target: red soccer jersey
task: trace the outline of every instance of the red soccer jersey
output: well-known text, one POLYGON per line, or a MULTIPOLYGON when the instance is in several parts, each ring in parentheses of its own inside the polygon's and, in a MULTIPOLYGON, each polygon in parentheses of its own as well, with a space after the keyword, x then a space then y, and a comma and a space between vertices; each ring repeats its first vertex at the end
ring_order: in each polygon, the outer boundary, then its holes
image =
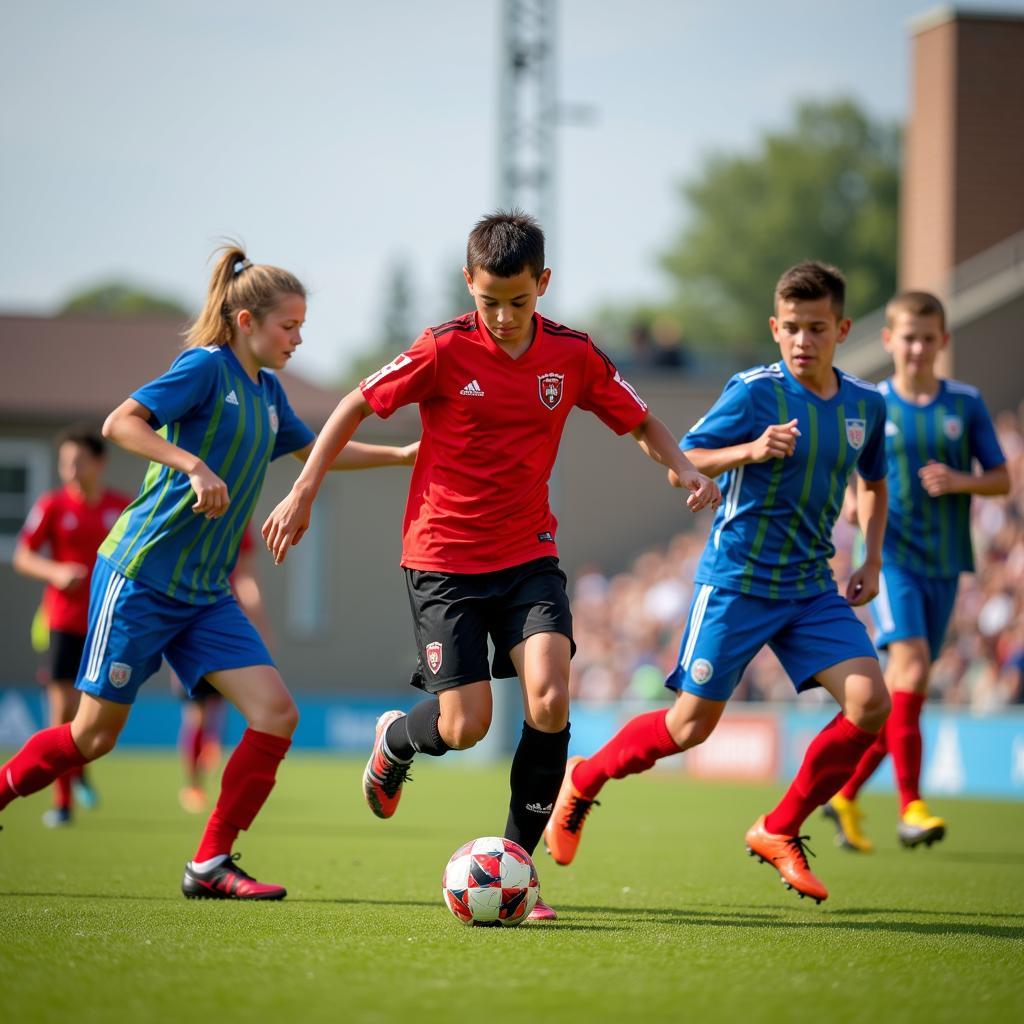
POLYGON ((635 429, 646 417, 648 407, 588 337, 535 314, 535 339, 518 359, 508 356, 473 313, 425 331, 410 349, 361 383, 361 392, 378 416, 385 418, 404 405, 419 403, 423 434, 411 481, 404 523, 402 566, 453 573, 478 573, 502 569, 557 552, 555 540, 557 522, 548 505, 548 482, 566 419, 574 405, 592 412, 619 435, 635 429))
POLYGON ((82 635, 87 633, 87 626, 91 572, 97 557, 97 549, 132 498, 111 490, 104 491, 97 503, 91 505, 66 487, 45 493, 34 505, 19 535, 19 541, 36 553, 48 545, 50 557, 59 562, 82 564, 90 569, 90 577, 69 591, 62 591, 47 585, 44 592, 44 604, 50 629, 82 635))

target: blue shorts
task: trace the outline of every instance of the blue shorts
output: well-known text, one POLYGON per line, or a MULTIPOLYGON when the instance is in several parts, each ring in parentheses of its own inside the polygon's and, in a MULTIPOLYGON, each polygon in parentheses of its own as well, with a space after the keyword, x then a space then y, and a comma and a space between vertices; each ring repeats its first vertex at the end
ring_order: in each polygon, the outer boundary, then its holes
POLYGON ((894 641, 922 638, 927 641, 932 661, 937 658, 943 645, 948 624, 954 606, 959 578, 934 579, 920 576, 906 569, 896 566, 886 566, 881 573, 879 593, 869 608, 876 628, 875 645, 883 650, 894 641))
POLYGON ((702 584, 695 592, 681 646, 677 669, 667 678, 665 686, 711 700, 728 700, 752 658, 765 644, 776 654, 798 692, 818 686, 814 675, 842 661, 862 657, 878 658, 864 625, 858 620, 848 602, 835 591, 800 600, 772 600, 702 584))
POLYGON ((87 638, 76 684, 79 690, 110 701, 131 705, 141 685, 158 670, 164 656, 191 697, 200 688, 206 673, 273 663, 265 645, 230 593, 212 604, 194 605, 171 598, 117 572, 104 558, 96 561, 91 584, 87 638))

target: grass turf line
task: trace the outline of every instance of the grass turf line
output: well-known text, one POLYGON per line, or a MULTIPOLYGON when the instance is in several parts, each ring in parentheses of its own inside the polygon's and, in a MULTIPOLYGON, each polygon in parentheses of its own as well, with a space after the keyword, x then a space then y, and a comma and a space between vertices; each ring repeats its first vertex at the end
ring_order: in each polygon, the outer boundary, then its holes
POLYGON ((751 821, 776 801, 780 787, 697 783, 655 774, 608 785, 589 821, 578 861, 560 869, 539 849, 536 859, 544 896, 561 913, 558 922, 499 931, 461 927, 440 902, 440 877, 448 857, 463 841, 503 829, 508 772, 419 763, 395 819, 378 822, 360 801, 360 762, 298 756, 288 758, 275 794, 251 832, 240 837, 241 864, 258 878, 287 885, 290 897, 280 905, 185 901, 177 887, 203 823, 177 808, 178 769, 174 758, 118 752, 93 768, 103 804, 63 831, 40 826, 47 795, 16 802, 4 812, 0 846, 0 1019, 14 1022, 200 1021, 410 1022, 559 1020, 730 1021, 1016 1021, 1024 999, 1024 815, 1019 804, 933 800, 950 825, 945 843, 909 852, 896 845, 894 797, 869 795, 863 802, 877 853, 863 857, 833 848, 831 825, 815 815, 805 827, 817 856, 811 863, 832 894, 820 908, 783 890, 774 871, 744 855, 742 835, 751 821))

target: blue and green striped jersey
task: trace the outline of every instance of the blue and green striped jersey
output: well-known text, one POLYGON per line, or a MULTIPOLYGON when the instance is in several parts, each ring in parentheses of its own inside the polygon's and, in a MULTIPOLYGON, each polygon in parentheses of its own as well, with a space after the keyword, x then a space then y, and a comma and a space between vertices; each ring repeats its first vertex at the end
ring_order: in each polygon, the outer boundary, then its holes
POLYGON ((257 383, 248 376, 229 347, 211 346, 183 351, 165 374, 134 392, 131 397, 151 411, 150 424, 175 445, 197 455, 226 483, 231 503, 225 515, 214 520, 191 512, 196 499, 187 475, 151 461, 138 496, 122 514, 98 551, 122 574, 178 600, 194 604, 211 603, 229 592, 228 578, 235 564, 242 535, 259 495, 269 461, 307 446, 315 436, 291 409, 282 386, 274 374, 262 369, 257 383))
POLYGON ((878 386, 888 408, 885 430, 889 485, 888 517, 882 560, 929 578, 956 578, 960 572, 974 570, 970 530, 970 495, 957 493, 930 498, 920 482, 919 469, 930 461, 939 462, 961 472, 972 473, 974 459, 987 471, 1006 462, 988 412, 977 388, 952 380, 942 380, 937 394, 926 406, 907 402, 898 395, 891 378, 878 386))
POLYGON ((803 387, 782 362, 753 368, 732 377, 714 406, 683 438, 681 449, 719 449, 756 440, 769 425, 797 420, 800 433, 793 456, 740 466, 719 477, 723 498, 695 576, 696 582, 772 599, 802 599, 836 588, 829 562, 834 553, 832 533, 850 473, 856 466, 865 479, 880 480, 886 473, 884 438, 885 403, 875 386, 836 369, 838 392, 825 401, 803 387))

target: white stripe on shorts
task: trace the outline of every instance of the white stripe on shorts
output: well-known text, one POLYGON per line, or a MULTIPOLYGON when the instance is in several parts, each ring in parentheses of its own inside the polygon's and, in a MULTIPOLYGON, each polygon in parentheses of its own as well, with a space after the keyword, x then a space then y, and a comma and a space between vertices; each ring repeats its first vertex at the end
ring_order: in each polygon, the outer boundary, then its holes
POLYGON ((694 602, 688 629, 689 633, 687 644, 684 650, 681 666, 684 671, 688 670, 711 592, 714 586, 705 584, 701 588, 694 602))
POLYGON ((93 633, 85 679, 89 682, 96 682, 106 649, 112 624, 114 606, 127 578, 114 571, 108 584, 98 618, 93 633))
POLYGON ((879 591, 875 599, 875 608, 877 612, 879 632, 888 633, 896 630, 884 572, 879 575, 879 591))

